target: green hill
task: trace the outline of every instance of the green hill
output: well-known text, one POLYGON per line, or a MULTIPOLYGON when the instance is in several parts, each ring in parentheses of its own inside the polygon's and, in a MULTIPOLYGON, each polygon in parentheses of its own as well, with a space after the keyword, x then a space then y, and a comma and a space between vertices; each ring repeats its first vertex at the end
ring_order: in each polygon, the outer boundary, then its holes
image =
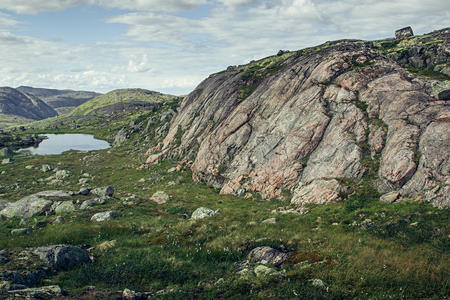
POLYGON ((177 99, 177 96, 169 95, 143 89, 118 89, 97 97, 80 105, 69 114, 69 116, 84 116, 92 114, 104 114, 106 115, 120 112, 136 110, 143 107, 149 107, 158 106, 164 102, 177 99))

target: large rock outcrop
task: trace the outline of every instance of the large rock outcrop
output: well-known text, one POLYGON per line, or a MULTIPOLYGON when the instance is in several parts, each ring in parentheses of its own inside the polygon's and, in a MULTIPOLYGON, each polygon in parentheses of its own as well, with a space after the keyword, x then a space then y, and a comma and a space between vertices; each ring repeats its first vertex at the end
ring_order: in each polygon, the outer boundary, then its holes
MULTIPOLYGON (((389 56, 372 42, 342 40, 295 52, 287 52, 242 66, 229 67, 226 71, 211 75, 183 100, 177 116, 173 120, 168 134, 160 146, 149 150, 147 163, 152 164, 165 157, 182 157, 193 160, 192 168, 194 180, 204 181, 226 193, 241 194, 247 191, 258 192, 265 198, 278 197, 283 189, 292 190, 294 203, 325 203, 339 199, 343 187, 340 178, 361 178, 373 173, 377 179, 377 188, 382 193, 397 191, 404 197, 421 197, 439 207, 450 207, 450 110, 447 101, 438 99, 434 86, 445 84, 414 75, 407 71, 398 63, 393 55, 389 56)), ((436 32, 439 36, 430 47, 447 53, 439 53, 439 63, 448 62, 449 30, 436 32)))

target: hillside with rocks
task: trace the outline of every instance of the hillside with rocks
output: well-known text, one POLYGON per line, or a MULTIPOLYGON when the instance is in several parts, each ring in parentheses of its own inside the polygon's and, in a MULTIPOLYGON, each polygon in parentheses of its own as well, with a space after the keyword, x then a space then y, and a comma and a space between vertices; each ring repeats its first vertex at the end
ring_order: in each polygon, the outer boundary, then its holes
POLYGON ((0 114, 7 115, 12 115, 28 119, 35 120, 39 120, 55 116, 57 115, 57 112, 43 101, 37 97, 27 94, 23 93, 16 89, 8 87, 0 87, 0 114))
POLYGON ((446 28, 423 36, 412 36, 412 31, 397 38, 371 42, 355 40, 341 40, 294 52, 286 52, 241 66, 231 66, 225 71, 211 75, 183 100, 178 114, 171 124, 169 132, 162 144, 148 151, 148 166, 168 157, 185 157, 185 161, 192 160, 193 179, 203 181, 227 194, 243 195, 248 192, 258 192, 266 199, 280 197, 284 189, 292 193, 291 202, 296 204, 323 203, 345 199, 353 192, 353 186, 363 182, 375 187, 382 200, 388 202, 414 200, 429 202, 438 208, 448 208, 450 204, 450 164, 449 49, 450 28, 446 28))
POLYGON ((85 91, 63 90, 41 88, 37 88, 26 86, 21 86, 16 89, 22 92, 39 98, 58 112, 58 115, 64 114, 70 112, 78 106, 84 103, 89 100, 101 95, 100 93, 85 91))

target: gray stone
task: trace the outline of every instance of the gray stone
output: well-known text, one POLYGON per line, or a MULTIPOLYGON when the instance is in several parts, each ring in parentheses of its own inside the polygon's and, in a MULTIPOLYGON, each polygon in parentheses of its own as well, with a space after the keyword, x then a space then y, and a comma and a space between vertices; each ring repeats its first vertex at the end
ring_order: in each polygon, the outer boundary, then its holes
POLYGON ((83 201, 80 207, 81 210, 85 210, 91 207, 96 205, 100 205, 105 204, 105 200, 102 198, 97 198, 93 199, 90 199, 83 201))
POLYGON ((258 265, 254 268, 254 272, 257 277, 261 277, 272 276, 280 275, 280 272, 279 272, 272 268, 268 267, 264 265, 258 265))
POLYGON ((400 194, 398 191, 393 191, 388 193, 387 193, 383 195, 380 197, 380 201, 388 203, 392 203, 394 202, 399 198, 400 194))
POLYGON ((275 224, 277 223, 277 219, 275 218, 269 218, 264 220, 260 223, 265 224, 275 224))
POLYGON ((46 191, 42 191, 34 194, 33 195, 41 197, 70 197, 73 195, 72 192, 68 191, 58 190, 50 190, 46 191))
POLYGON ((76 210, 77 208, 73 202, 71 201, 63 201, 53 209, 56 214, 62 214, 72 212, 76 210))
POLYGON ((0 200, 0 211, 4 209, 10 202, 5 200, 0 200))
POLYGON ((67 269, 80 264, 91 262, 90 258, 87 251, 79 247, 74 246, 70 245, 51 245, 53 246, 40 247, 33 249, 32 252, 37 255, 51 267, 58 270, 67 270, 67 269))
POLYGON ((92 194, 102 197, 112 197, 114 193, 114 188, 111 186, 107 186, 103 187, 99 187, 92 190, 91 191, 92 194))
POLYGON ((9 203, 4 209, 0 211, 0 214, 9 218, 14 217, 18 217, 27 218, 35 216, 44 214, 45 212, 49 210, 53 202, 50 200, 45 199, 35 195, 31 195, 26 197, 25 197, 18 201, 9 203))
POLYGON ((11 230, 11 235, 22 235, 32 233, 32 228, 28 228, 30 227, 26 228, 22 228, 16 229, 11 230))
POLYGON ((41 171, 45 173, 46 173, 52 170, 51 166, 47 164, 45 164, 41 166, 41 171))
POLYGON ((58 286, 54 285, 56 286, 46 286, 33 288, 29 288, 9 291, 7 292, 10 294, 14 297, 14 299, 18 298, 27 299, 55 299, 55 297, 62 297, 64 294, 63 290, 58 286))
POLYGON ((191 217, 193 220, 202 219, 206 217, 211 217, 217 215, 219 212, 219 210, 215 210, 215 211, 211 209, 203 207, 199 207, 193 212, 191 217))
POLYGON ((55 178, 61 180, 66 178, 70 176, 71 174, 71 172, 66 170, 57 170, 55 174, 55 178))
POLYGON ((0 157, 5 156, 11 156, 15 153, 12 150, 7 147, 5 148, 1 148, 0 151, 0 157))
POLYGON ((262 246, 264 247, 260 247, 254 248, 248 255, 249 262, 261 264, 266 264, 275 266, 279 266, 283 264, 289 257, 290 253, 283 252, 267 246, 262 246))
POLYGON ((4 165, 7 164, 11 164, 15 161, 11 158, 6 158, 2 160, 2 164, 4 165))
POLYGON ((169 195, 163 191, 158 191, 154 193, 150 199, 151 200, 154 202, 155 202, 158 204, 163 204, 167 203, 170 199, 169 195))
POLYGON ((80 195, 89 195, 91 191, 91 189, 86 187, 84 187, 80 189, 78 193, 80 195))
POLYGON ((124 141, 125 142, 128 137, 129 134, 127 129, 125 128, 121 128, 116 134, 114 138, 113 144, 112 145, 113 147, 117 147, 121 145, 124 141))
POLYGON ((398 30, 395 31, 395 37, 396 39, 400 39, 412 36, 414 35, 413 32, 412 28, 409 25, 408 27, 402 28, 398 30))
POLYGON ((329 286, 327 286, 329 285, 320 279, 312 279, 308 281, 313 285, 313 286, 324 289, 328 291, 329 286))
POLYGON ((100 222, 106 221, 111 219, 115 218, 115 214, 111 211, 106 211, 108 212, 102 212, 94 214, 91 218, 91 221, 100 222))
POLYGON ((64 218, 61 216, 57 216, 56 219, 51 223, 54 224, 62 224, 64 222, 64 218))

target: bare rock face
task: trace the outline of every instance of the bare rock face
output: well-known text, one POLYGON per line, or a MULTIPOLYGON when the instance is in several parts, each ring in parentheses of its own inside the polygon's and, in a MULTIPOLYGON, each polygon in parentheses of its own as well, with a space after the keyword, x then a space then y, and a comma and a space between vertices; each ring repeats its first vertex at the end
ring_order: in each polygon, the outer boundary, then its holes
MULTIPOLYGON (((342 178, 359 179, 369 173, 378 176, 377 187, 381 194, 397 191, 404 197, 422 196, 437 207, 450 207, 449 132, 450 109, 446 100, 439 100, 433 92, 433 81, 416 76, 402 68, 395 60, 383 54, 370 42, 344 40, 325 44, 315 48, 273 56, 244 66, 230 67, 225 71, 212 75, 200 84, 192 93, 185 97, 162 145, 149 150, 147 164, 153 164, 166 157, 184 157, 185 161, 192 160, 193 178, 221 189, 221 193, 242 195, 246 192, 259 192, 265 199, 279 197, 282 188, 290 190, 293 195, 292 201, 297 204, 314 203, 325 203, 338 200, 344 188, 337 179, 342 178)), ((440 30, 439 37, 449 32, 440 30)))
POLYGON ((406 37, 413 36, 413 32, 412 28, 408 26, 408 27, 403 28, 395 31, 395 37, 398 39, 404 38, 406 37))

